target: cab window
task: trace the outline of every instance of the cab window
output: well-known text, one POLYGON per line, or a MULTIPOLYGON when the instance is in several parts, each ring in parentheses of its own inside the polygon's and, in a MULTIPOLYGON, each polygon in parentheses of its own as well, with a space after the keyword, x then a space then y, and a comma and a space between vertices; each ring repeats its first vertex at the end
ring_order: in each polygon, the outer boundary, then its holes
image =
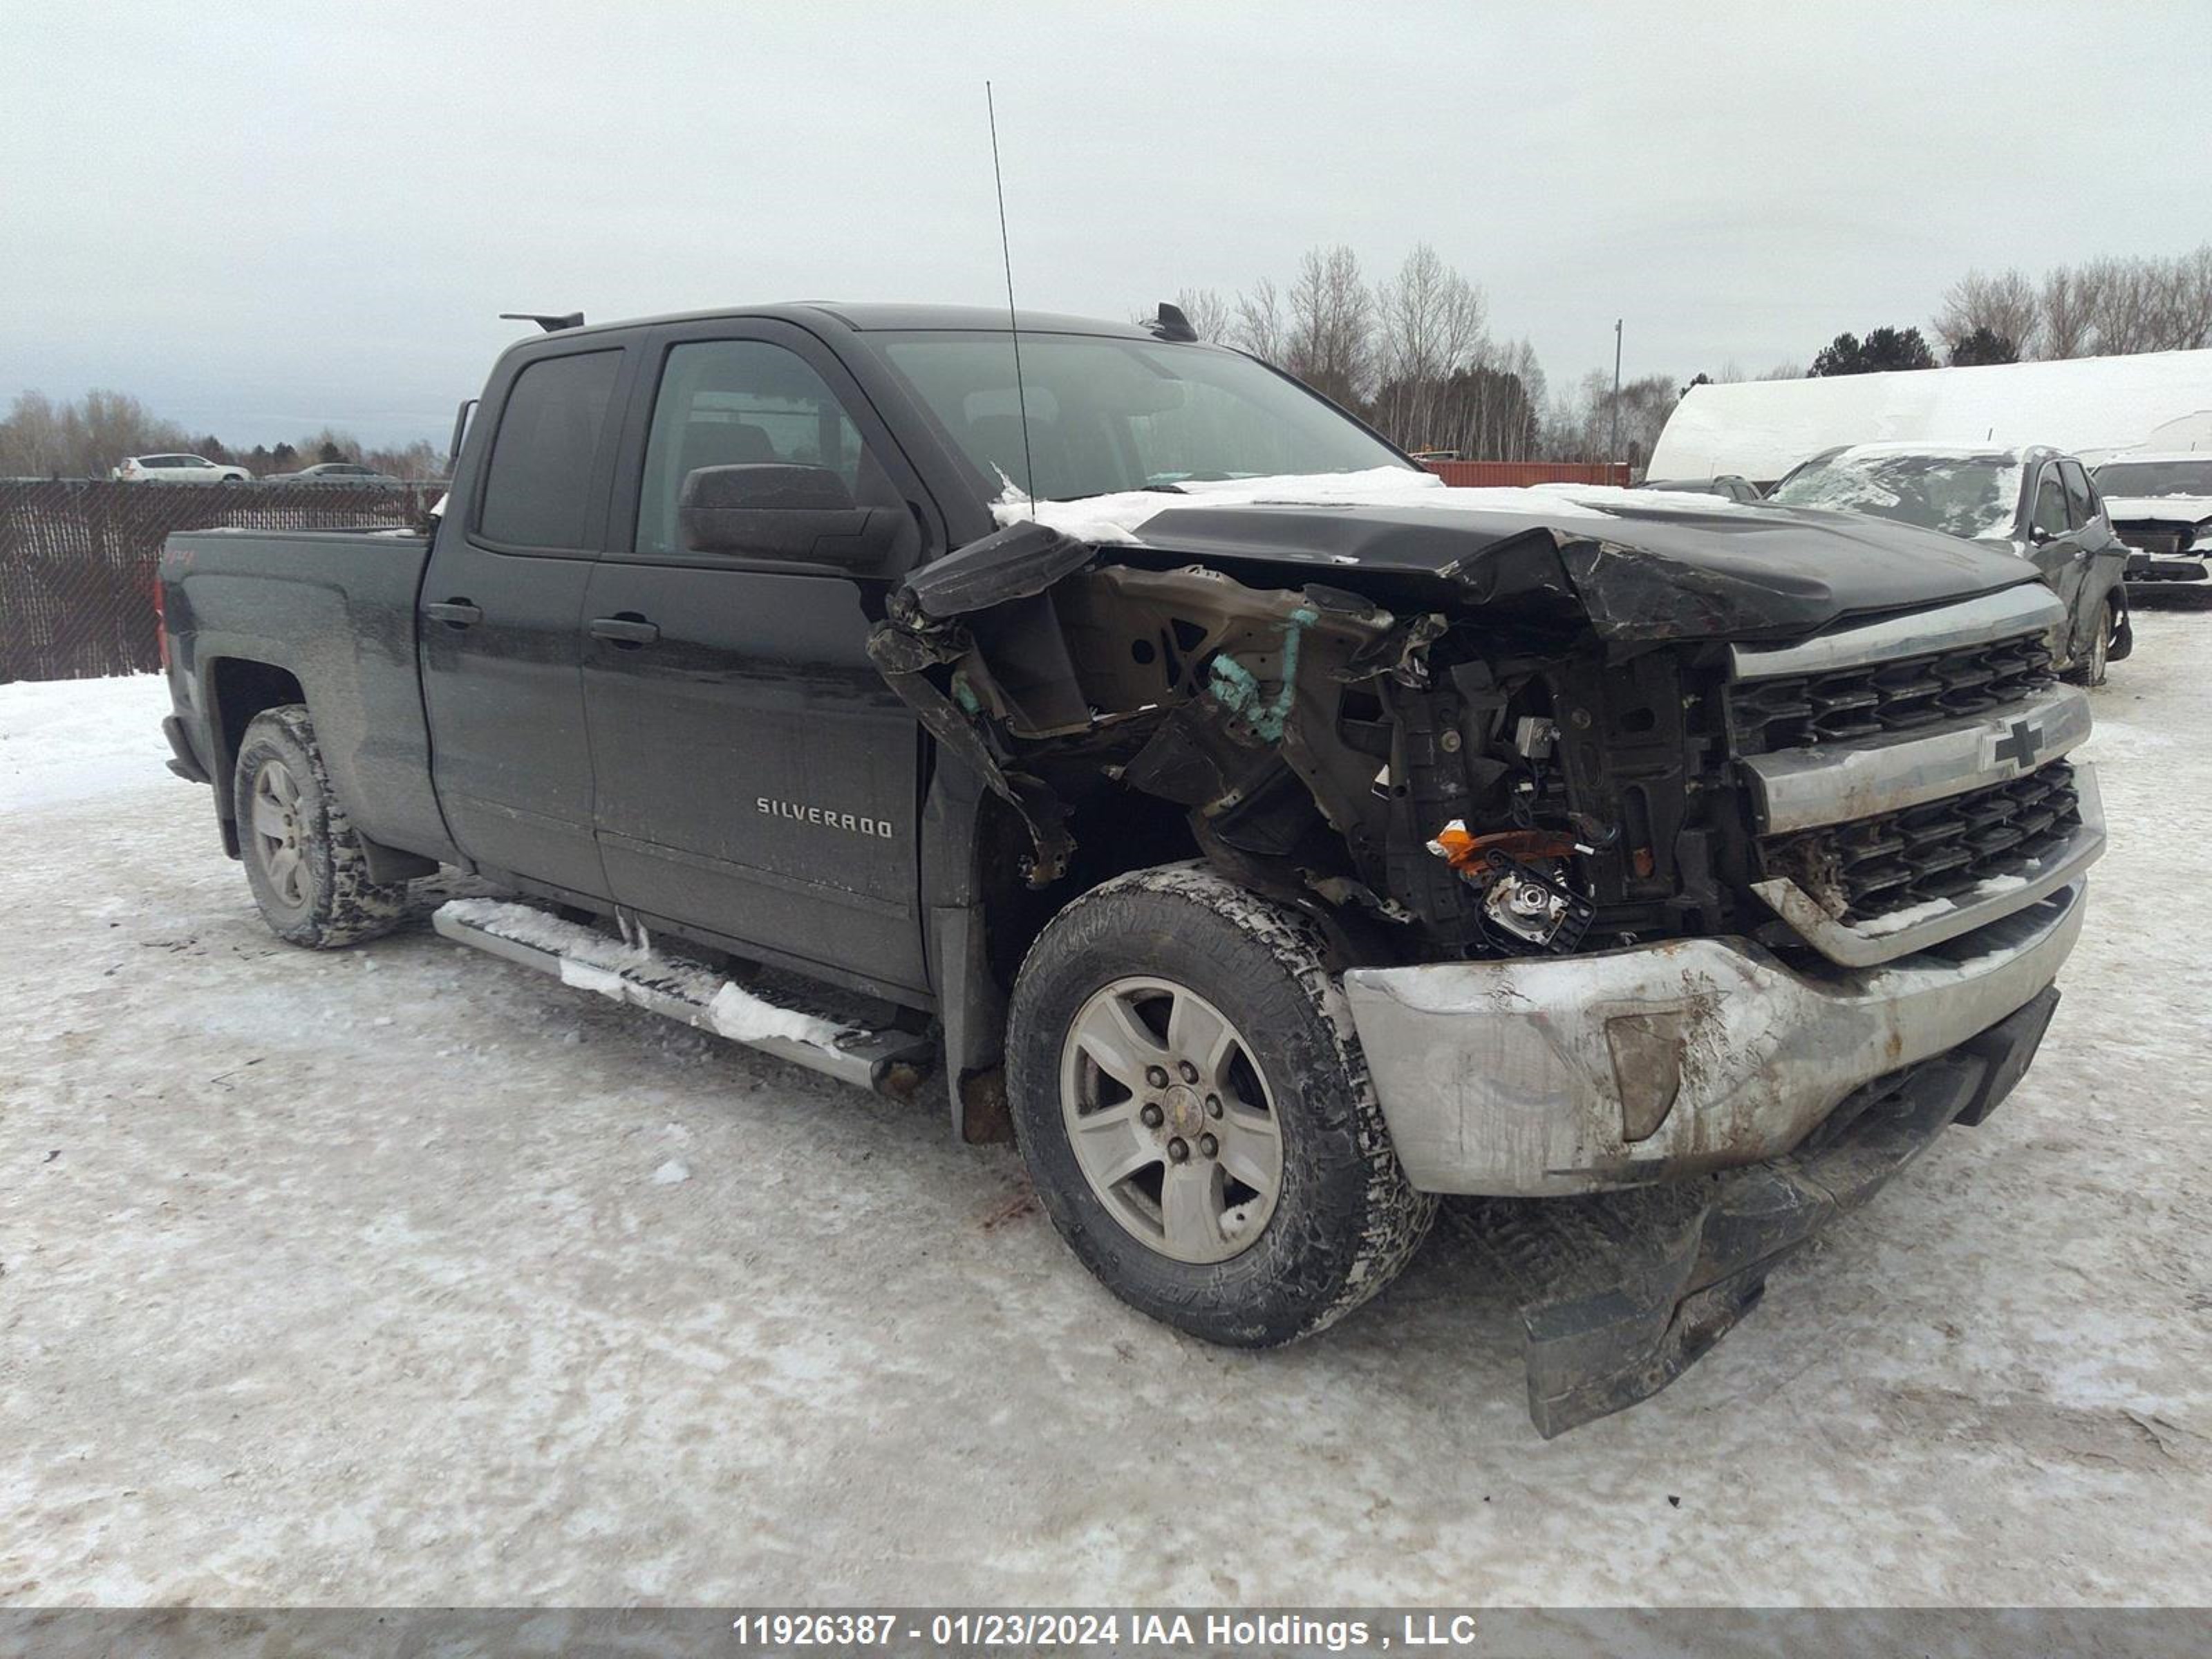
POLYGON ((523 369, 508 393, 489 457, 477 527, 484 539, 513 546, 556 550, 584 550, 592 544, 587 515, 621 355, 617 349, 539 359, 523 369))
POLYGON ((680 343, 669 350, 655 403, 644 462, 635 547, 640 554, 672 554, 682 550, 678 514, 684 481, 690 472, 707 467, 779 463, 824 468, 838 475, 862 504, 896 503, 887 483, 838 398, 805 359, 784 347, 757 340, 680 343))
POLYGON ((2046 464, 2040 475, 2031 525, 2035 531, 2054 537, 2065 535, 2069 528, 2069 512, 2066 491, 2056 465, 2046 464))
POLYGON ((2086 527, 2095 520, 2101 511, 2101 504, 2098 501, 2087 475, 2078 463, 2069 459, 2059 464, 2067 492, 2073 524, 2075 528, 2086 527))

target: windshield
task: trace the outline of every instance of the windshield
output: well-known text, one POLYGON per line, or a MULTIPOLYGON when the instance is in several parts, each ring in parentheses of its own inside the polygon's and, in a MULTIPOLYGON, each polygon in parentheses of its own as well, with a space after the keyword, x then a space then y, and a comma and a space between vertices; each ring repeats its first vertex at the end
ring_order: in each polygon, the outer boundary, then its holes
POLYGON ((2009 536, 2021 492, 2022 468, 2017 458, 2005 453, 1974 455, 1845 452, 1805 465, 1784 480, 1767 498, 1774 504, 1858 512, 1972 538, 2009 536))
POLYGON ((1103 337, 1024 334, 1021 338, 1022 397, 1018 399, 1008 334, 942 331, 878 336, 884 356, 984 476, 1028 494, 1021 404, 1026 402, 1029 453, 1035 459, 1035 495, 1059 501, 1199 481, 1363 471, 1393 466, 1415 471, 1389 447, 1320 399, 1253 360, 1224 350, 1103 337))
POLYGON ((2094 476, 2100 492, 2125 499, 2183 495, 2212 497, 2212 455, 2200 460, 2188 459, 2164 462, 2113 463, 2099 468, 2094 476))

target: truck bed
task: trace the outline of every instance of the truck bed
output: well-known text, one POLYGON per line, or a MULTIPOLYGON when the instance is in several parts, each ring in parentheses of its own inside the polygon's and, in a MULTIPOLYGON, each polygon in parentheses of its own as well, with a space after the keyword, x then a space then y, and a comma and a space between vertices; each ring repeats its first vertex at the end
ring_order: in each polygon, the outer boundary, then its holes
MULTIPOLYGON (((273 664, 295 678, 313 706, 328 770, 362 831, 380 842, 409 848, 441 849, 450 845, 429 785, 429 749, 416 647, 416 605, 430 543, 421 534, 379 527, 348 530, 212 530, 175 533, 162 552, 173 687, 181 705, 200 709, 229 664, 273 664)), ((238 733, 222 732, 217 753, 201 757, 217 780, 227 779, 238 733)))

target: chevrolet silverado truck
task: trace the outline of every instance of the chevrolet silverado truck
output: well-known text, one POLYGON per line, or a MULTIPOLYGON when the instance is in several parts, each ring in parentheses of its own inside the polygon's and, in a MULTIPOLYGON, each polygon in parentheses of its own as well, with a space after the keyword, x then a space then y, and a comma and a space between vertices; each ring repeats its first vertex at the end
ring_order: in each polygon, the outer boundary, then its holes
POLYGON ((1388 1285, 1428 1231, 1440 1200, 1519 1299, 1534 1420, 1550 1435, 1662 1388, 1755 1302, 1774 1263, 1957 1122, 1978 1123, 2015 1086, 2045 1031, 2104 835, 2082 693, 2053 675, 2060 603, 2026 561, 1907 524, 1657 492, 1449 489, 1352 416, 1255 358, 1198 341, 1172 307, 1146 325, 950 308, 814 304, 588 326, 564 318, 501 356, 458 447, 451 495, 423 532, 210 531, 173 537, 161 565, 174 770, 212 785, 220 836, 276 934, 309 949, 356 945, 397 925, 412 879, 453 866, 493 895, 445 902, 436 932, 596 992, 894 1094, 938 1072, 956 1136, 1017 1142, 1043 1208, 1075 1255, 1125 1303, 1206 1340, 1260 1348, 1319 1332, 1388 1285))

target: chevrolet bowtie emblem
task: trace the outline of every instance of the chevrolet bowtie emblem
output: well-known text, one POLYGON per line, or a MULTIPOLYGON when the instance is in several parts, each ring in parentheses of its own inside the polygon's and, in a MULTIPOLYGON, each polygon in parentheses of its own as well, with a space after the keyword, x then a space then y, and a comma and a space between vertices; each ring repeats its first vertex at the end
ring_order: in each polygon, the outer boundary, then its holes
POLYGON ((1992 750, 1993 758, 1999 761, 2014 761, 2023 771, 2029 767, 2043 745, 2043 734, 2040 729, 2027 721, 2013 722, 2008 734, 1996 741, 1992 750))

